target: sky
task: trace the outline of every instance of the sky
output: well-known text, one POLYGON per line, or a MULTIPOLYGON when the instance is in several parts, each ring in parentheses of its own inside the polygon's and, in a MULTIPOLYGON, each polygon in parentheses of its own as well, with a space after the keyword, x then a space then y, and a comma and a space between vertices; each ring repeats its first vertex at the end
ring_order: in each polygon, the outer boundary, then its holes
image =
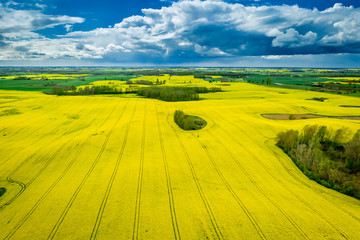
POLYGON ((185 67, 293 67, 336 68, 360 68, 360 0, 301 0, 182 0, 178 1, 162 0, 134 0, 128 1, 100 0, 0 0, 0 66, 121 66, 138 67, 157 66, 170 67, 174 66, 185 67))

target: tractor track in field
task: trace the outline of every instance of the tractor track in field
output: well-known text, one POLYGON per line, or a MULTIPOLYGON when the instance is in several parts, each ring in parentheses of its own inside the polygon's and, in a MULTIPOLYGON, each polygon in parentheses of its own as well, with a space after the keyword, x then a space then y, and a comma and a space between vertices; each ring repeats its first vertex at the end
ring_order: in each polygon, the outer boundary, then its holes
MULTIPOLYGON (((71 207, 78 195, 82 188, 94 169, 102 155, 105 149, 109 139, 112 133, 112 131, 119 121, 120 119, 119 117, 113 126, 109 131, 109 132, 106 136, 106 137, 98 154, 95 159, 90 168, 79 185, 70 199, 70 200, 66 206, 58 220, 48 236, 48 239, 53 239, 65 218, 71 207)), ((122 114, 125 110, 127 106, 127 104, 124 108, 122 114)))
POLYGON ((147 109, 146 102, 145 100, 145 107, 142 133, 141 150, 140 162, 138 178, 137 194, 136 198, 135 211, 132 240, 133 239, 138 239, 139 237, 139 231, 140 215, 141 201, 141 197, 143 177, 143 170, 145 146, 145 141, 146 133, 145 135, 146 127, 146 114, 147 109))
MULTIPOLYGON (((32 146, 43 138, 43 136, 40 137, 36 140, 31 143, 27 148, 31 147, 32 146)), ((25 136, 21 136, 24 138, 26 138, 26 137, 31 135, 37 132, 38 130, 39 129, 35 129, 35 130, 31 132, 25 136)), ((3 165, 8 161, 8 160, 12 158, 17 154, 18 154, 18 152, 14 154, 9 158, 0 164, 3 165)), ((27 127, 26 125, 25 127, 24 127, 20 129, 16 132, 15 133, 19 132, 27 127)), ((57 129, 56 127, 49 133, 47 134, 51 134, 55 130, 57 129)), ((79 106, 79 110, 81 106, 85 104, 86 100, 84 103, 79 106)), ((53 115, 57 115, 55 114, 57 113, 51 115, 51 116, 53 115)), ((62 118, 66 118, 64 117, 66 116, 62 117, 62 118)), ((75 110, 74 112, 76 112, 75 110)))
MULTIPOLYGON (((61 180, 66 174, 70 169, 75 162, 82 151, 84 147, 86 142, 91 138, 91 134, 81 144, 79 149, 72 160, 69 163, 63 171, 50 187, 48 188, 40 198, 20 221, 4 239, 10 239, 16 232, 27 220, 33 213, 44 199, 61 180)), ((98 116, 100 116, 104 110, 103 109, 98 116)), ((91 121, 94 122, 96 118, 95 118, 91 121)), ((106 121, 105 121, 101 124, 103 125, 106 121)))
MULTIPOLYGON (((245 214, 255 229, 261 239, 267 239, 265 235, 257 222, 248 209, 233 189, 224 176, 213 157, 211 155, 206 147, 200 140, 195 137, 194 137, 202 148, 211 162, 215 170, 225 186, 239 206, 240 206, 242 210, 245 214)), ((194 136, 194 133, 191 134, 194 136)))
POLYGON ((76 155, 71 161, 66 168, 62 173, 51 186, 47 190, 30 210, 24 217, 16 226, 3 240, 10 239, 16 232, 27 220, 34 212, 40 204, 45 198, 52 190, 65 175, 72 166, 77 159, 85 145, 86 141, 84 141, 80 148, 76 154, 76 155))
MULTIPOLYGON (((25 126, 12 133, 11 134, 11 135, 15 135, 17 134, 28 127, 30 125, 25 125, 25 126)), ((38 129, 35 129, 35 130, 24 136, 23 134, 22 137, 25 138, 32 135, 38 131, 38 129)), ((86 104, 89 100, 87 98, 85 102, 84 100, 76 109, 81 109, 82 106, 86 104)), ((48 118, 54 117, 59 115, 59 111, 55 111, 54 113, 48 116, 48 118)), ((71 104, 69 103, 68 105, 62 106, 63 107, 59 110, 63 111, 66 109, 68 109, 71 104)), ((58 119, 66 118, 67 113, 66 115, 65 113, 63 113, 65 114, 58 119)), ((27 118, 26 120, 23 121, 19 124, 23 125, 22 123, 28 122, 27 118)), ((36 119, 38 120, 42 119, 42 116, 41 116, 36 119)), ((77 113, 79 113, 75 110, 72 112, 77 113)), ((41 140, 41 138, 40 138, 37 140, 41 140)), ((53 131, 49 133, 51 134, 54 130, 53 131)), ((29 145, 33 145, 33 143, 29 145)), ((46 104, 51 104, 49 103, 48 103, 46 104)), ((33 118, 32 120, 34 120, 33 118)))
MULTIPOLYGON (((269 172, 265 165, 258 159, 253 155, 256 160, 262 167, 272 178, 278 182, 289 192, 310 209, 319 216, 329 225, 344 238, 346 239, 350 239, 350 237, 343 231, 338 228, 327 219, 329 218, 310 205, 307 201, 297 194, 295 193, 279 180, 277 180, 275 176, 269 172)), ((303 184, 305 183, 302 181, 293 174, 291 172, 280 159, 277 154, 274 154, 285 170, 293 179, 303 184)), ((228 122, 247 136, 248 136, 244 131, 235 124, 231 122, 220 116, 220 114, 216 113, 219 116, 224 120, 228 122)), ((254 127, 254 129, 258 132, 260 136, 267 138, 266 136, 265 136, 254 127)), ((249 138, 252 142, 256 144, 256 142, 249 135, 249 138)), ((235 139, 231 136, 239 145, 244 146, 241 144, 235 139)), ((313 188, 309 187, 306 183, 305 185, 314 192, 313 188)), ((265 140, 265 145, 269 148, 268 144, 265 140)), ((239 121, 246 122, 244 121, 239 119, 239 121)), ((348 213, 345 210, 344 213, 348 213)), ((274 153, 271 149, 269 150, 274 153)), ((328 201, 331 205, 332 203, 328 201)), ((229 132, 228 135, 230 136, 229 132)))
MULTIPOLYGON (((108 199, 110 195, 113 184, 120 165, 123 155, 127 142, 128 136, 130 129, 132 120, 136 111, 136 106, 135 106, 129 121, 127 125, 125 133, 120 152, 119 152, 118 156, 113 172, 111 176, 108 184, 97 215, 90 238, 91 239, 96 239, 101 223, 102 218, 108 199)), ((122 118, 125 111, 124 110, 119 119, 121 119, 122 118)), ((146 109, 145 107, 145 111, 146 113, 146 109)), ((143 145, 142 148, 144 147, 143 145)))
POLYGON ((207 212, 210 219, 210 221, 217 238, 220 239, 224 239, 224 237, 220 229, 217 221, 208 201, 204 193, 195 171, 193 164, 179 135, 173 125, 170 125, 176 137, 185 156, 190 169, 191 174, 197 188, 199 194, 205 207, 207 212))
MULTIPOLYGON (((334 229, 343 237, 346 239, 351 239, 347 235, 346 233, 339 229, 333 224, 330 222, 326 216, 313 207, 305 200, 301 197, 294 193, 293 191, 286 187, 284 186, 286 185, 282 184, 283 186, 284 187, 293 195, 310 209, 315 213, 318 215, 327 223, 334 229)), ((286 172, 291 176, 290 172, 285 167, 286 172)), ((279 161, 280 161, 278 157, 276 156, 279 161)), ((273 178, 275 179, 274 176, 273 178)), ((264 165, 263 167, 265 167, 264 165)))
MULTIPOLYGON (((9 119, 6 119, 9 120, 10 119, 11 120, 12 120, 18 117, 17 115, 13 115, 9 116, 9 119)), ((22 124, 23 123, 28 122, 28 121, 26 118, 25 120, 20 122, 21 126, 22 124)), ((48 104, 50 104, 55 101, 55 98, 52 99, 52 100, 47 103, 48 104)), ((32 111, 38 110, 36 109, 32 111)))
MULTIPOLYGON (((20 191, 10 199, 6 202, 4 204, 0 205, 0 211, 4 209, 5 207, 9 205, 19 197, 26 189, 29 186, 35 181, 48 166, 53 160, 56 156, 68 143, 67 141, 66 143, 62 144, 51 156, 45 163, 39 171, 26 183, 24 183, 20 181, 15 180, 12 178, 15 173, 20 169, 30 160, 39 152, 43 149, 40 149, 28 157, 17 166, 6 178, 7 182, 16 184, 20 186, 20 191)), ((78 123, 79 122, 74 122, 59 138, 65 136, 68 131, 78 123)))
MULTIPOLYGON (((277 153, 272 149, 270 147, 271 144, 268 142, 272 139, 270 138, 267 140, 263 142, 266 144, 270 151, 274 152, 273 153, 284 168, 288 174, 294 178, 294 179, 303 184, 307 187, 312 190, 316 193, 310 185, 297 177, 296 175, 291 172, 291 171, 285 164, 281 158, 278 153, 277 153)), ((347 214, 355 220, 359 222, 360 222, 360 218, 356 216, 347 210, 338 205, 335 206, 340 209, 346 214, 347 214)), ((322 194, 324 192, 320 190, 319 190, 322 194)), ((330 204, 334 205, 333 203, 329 202, 330 204)))
MULTIPOLYGON (((24 129, 26 129, 30 124, 31 126, 31 122, 29 125, 26 125, 23 127, 12 133, 12 135, 14 135, 18 133, 24 129)), ((20 122, 19 125, 24 125, 23 123, 27 123, 28 121, 28 120, 26 117, 25 120, 20 122)), ((61 110, 65 109, 72 104, 69 103, 68 105, 62 106, 62 109, 61 110)), ((55 111, 54 113, 49 116, 56 116, 58 112, 59 111, 55 111)), ((36 120, 42 119, 42 117, 40 114, 36 120)), ((54 99, 50 102, 46 104, 52 104, 50 103, 55 101, 56 100, 54 99)), ((16 115, 12 118, 16 118, 17 117, 16 115)), ((32 134, 27 134, 30 135, 32 134)), ((32 120, 34 120, 33 118, 32 120)))
MULTIPOLYGON (((228 154, 240 169, 250 181, 258 190, 274 207, 279 210, 279 211, 293 226, 300 234, 304 239, 310 239, 309 237, 294 220, 294 219, 283 210, 280 205, 270 199, 265 193, 258 185, 256 182, 245 169, 242 165, 238 160, 224 144, 221 148, 224 148, 228 154)), ((209 135, 215 138, 215 137, 212 133, 208 132, 209 135)), ((207 148, 206 151, 208 151, 207 148)))
MULTIPOLYGON (((227 153, 240 169, 246 176, 250 181, 266 199, 287 219, 300 234, 304 239, 310 239, 309 237, 295 221, 290 215, 286 213, 286 211, 282 209, 280 205, 270 199, 265 193, 258 185, 256 182, 245 169, 235 156, 234 156, 226 145, 223 145, 222 148, 226 150, 227 153)), ((218 167, 215 167, 216 163, 214 163, 215 161, 211 156, 206 147, 198 140, 202 146, 208 156, 208 157, 213 163, 214 167, 218 169, 218 167)), ((216 138, 211 131, 207 131, 207 135, 208 134, 215 139, 216 138)))
POLYGON ((231 194, 235 200, 241 208, 250 221, 257 232, 261 239, 266 239, 266 237, 261 229, 259 225, 250 212, 245 205, 238 196, 227 181, 217 165, 215 161, 208 151, 205 145, 204 145, 200 143, 200 144, 208 157, 210 160, 217 173, 220 177, 227 189, 231 194))
MULTIPOLYGON (((246 150, 249 154, 250 154, 255 157, 254 158, 270 176, 276 181, 284 187, 287 191, 293 195, 300 201, 315 213, 318 215, 328 224, 335 230, 343 237, 346 239, 350 239, 346 234, 331 223, 324 214, 321 213, 310 205, 309 203, 299 196, 292 191, 287 187, 279 180, 277 180, 275 176, 269 172, 265 165, 258 159, 253 154, 246 150)), ((235 124, 233 122, 229 121, 216 112, 216 113, 223 121, 227 122, 232 125, 236 128, 238 129, 246 135, 246 133, 240 128, 235 124)), ((241 146, 244 147, 240 142, 236 139, 227 131, 223 128, 220 128, 224 131, 227 132, 228 137, 229 136, 236 142, 241 146)), ((255 143, 253 139, 249 137, 250 140, 255 143)), ((285 168, 286 172, 289 172, 286 170, 285 168)))
POLYGON ((174 234, 174 238, 177 240, 181 239, 179 228, 177 221, 173 192, 172 191, 172 187, 169 169, 164 145, 160 126, 159 113, 156 104, 156 102, 154 102, 156 111, 157 122, 157 126, 159 137, 160 145, 164 167, 167 189, 169 199, 170 215, 171 213, 172 226, 174 234))

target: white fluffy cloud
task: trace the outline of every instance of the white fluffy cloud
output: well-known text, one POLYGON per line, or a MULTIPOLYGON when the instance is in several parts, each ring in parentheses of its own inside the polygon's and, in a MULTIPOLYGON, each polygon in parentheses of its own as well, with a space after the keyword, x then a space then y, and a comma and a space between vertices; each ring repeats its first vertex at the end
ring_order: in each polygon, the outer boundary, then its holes
POLYGON ((360 9, 336 4, 331 8, 321 11, 286 5, 278 6, 245 6, 241 4, 233 4, 217 1, 186 0, 173 3, 170 7, 164 7, 160 9, 142 9, 143 15, 126 18, 112 27, 95 29, 91 31, 84 31, 70 32, 55 39, 48 39, 33 32, 36 30, 61 25, 68 26, 85 20, 77 17, 45 15, 39 11, 15 10, 5 6, 0 6, 0 15, 7 14, 7 18, 1 18, 0 33, 3 37, 0 41, 8 44, 7 52, 2 54, 2 59, 30 58, 107 58, 117 61, 137 60, 146 58, 153 59, 168 59, 172 61, 179 61, 190 58, 205 58, 240 56, 274 56, 298 54, 349 53, 360 53, 360 9), (13 30, 19 29, 20 33, 13 30))
POLYGON ((39 10, 18 10, 7 7, 0 4, 0 34, 7 38, 12 39, 27 38, 31 36, 35 37, 39 35, 34 34, 34 31, 43 29, 47 28, 51 28, 59 25, 81 23, 85 20, 79 17, 60 16, 48 15, 44 14, 39 10))

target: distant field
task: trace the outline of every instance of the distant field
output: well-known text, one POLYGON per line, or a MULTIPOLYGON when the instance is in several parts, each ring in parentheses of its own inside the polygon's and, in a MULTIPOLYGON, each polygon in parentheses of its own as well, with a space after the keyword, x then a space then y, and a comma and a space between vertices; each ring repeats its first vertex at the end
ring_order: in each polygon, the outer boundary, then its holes
MULTIPOLYGON (((16 91, 0 90, 0 188, 6 188, 6 192, 0 198, 0 239, 214 239, 360 239, 360 201, 321 186, 305 177, 284 152, 275 146, 275 138, 278 132, 288 129, 301 129, 308 124, 326 125, 335 129, 347 126, 353 133, 360 128, 360 120, 353 119, 319 118, 280 121, 266 118, 261 114, 308 114, 328 116, 360 116, 360 109, 340 106, 356 106, 360 99, 354 97, 316 92, 271 87, 246 83, 229 82, 220 86, 225 92, 201 94, 201 101, 169 102, 137 97, 133 94, 126 94, 99 96, 63 96, 47 95, 34 91, 16 91), (185 131, 179 128, 173 120, 174 111, 180 109, 187 114, 200 117, 207 122, 206 128, 194 131, 185 131), (309 100, 315 97, 328 99, 323 102, 309 100)), ((155 81, 159 78, 174 86, 219 86, 193 77, 165 77, 137 77, 155 81)), ((82 85, 79 79, 61 80, 63 84, 78 81, 82 85)), ((87 77, 85 83, 103 80, 87 77)))

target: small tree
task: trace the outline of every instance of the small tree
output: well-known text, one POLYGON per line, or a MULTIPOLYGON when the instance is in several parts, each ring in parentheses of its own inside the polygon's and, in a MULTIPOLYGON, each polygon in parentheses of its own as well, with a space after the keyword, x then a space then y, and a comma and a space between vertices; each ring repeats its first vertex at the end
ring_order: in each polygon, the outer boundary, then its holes
POLYGON ((271 78, 268 77, 266 80, 266 84, 269 85, 270 85, 272 81, 271 78))

